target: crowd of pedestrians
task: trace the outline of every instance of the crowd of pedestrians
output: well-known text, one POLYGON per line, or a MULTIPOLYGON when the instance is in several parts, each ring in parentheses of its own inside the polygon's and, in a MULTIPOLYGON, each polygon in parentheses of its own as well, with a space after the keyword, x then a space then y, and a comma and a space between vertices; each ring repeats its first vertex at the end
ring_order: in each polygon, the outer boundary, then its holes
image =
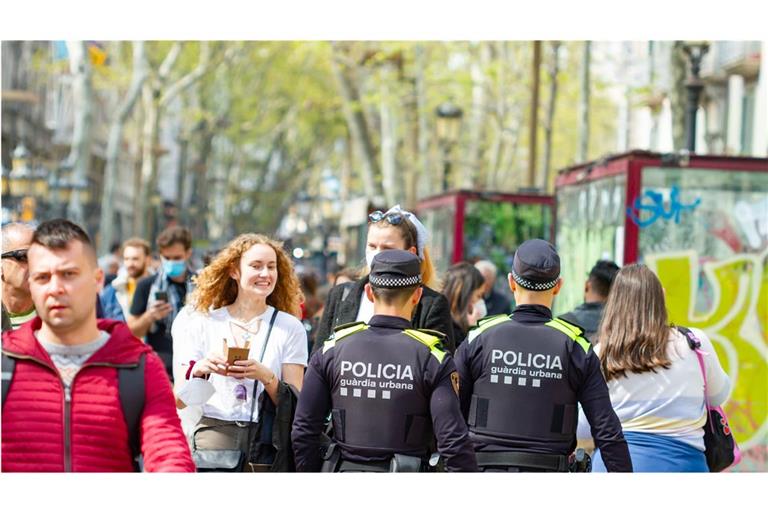
POLYGON ((597 261, 584 284, 584 304, 558 318, 551 311, 562 286, 578 286, 561 278, 559 252, 546 240, 531 239, 518 246, 505 279, 509 294, 498 287, 499 271, 491 261, 459 262, 439 276, 429 253, 429 233, 414 214, 398 206, 370 214, 362 269, 335 269, 322 287, 308 271, 297 271, 281 242, 259 234, 241 234, 197 269, 191 264, 192 242, 189 230, 177 226, 163 230, 154 242, 161 258, 154 266, 150 242, 132 237, 116 248, 120 265, 108 282, 88 235, 77 224, 61 219, 44 222, 35 228, 22 224, 4 225, 2 234, 3 328, 2 471, 479 471, 589 471, 577 444, 594 444, 593 471, 707 471, 704 442, 705 402, 716 406, 726 401, 731 386, 704 331, 692 329, 706 354, 707 397, 694 351, 687 346, 685 333, 669 323, 660 281, 646 266, 597 261))

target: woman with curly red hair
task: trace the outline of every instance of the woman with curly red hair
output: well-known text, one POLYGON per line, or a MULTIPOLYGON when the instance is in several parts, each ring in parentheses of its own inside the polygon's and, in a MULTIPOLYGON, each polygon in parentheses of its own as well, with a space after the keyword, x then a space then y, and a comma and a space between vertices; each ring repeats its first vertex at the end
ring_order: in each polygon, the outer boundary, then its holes
POLYGON ((274 403, 278 403, 278 382, 282 381, 300 390, 308 357, 306 332, 299 318, 302 293, 290 259, 283 249, 281 243, 259 234, 243 234, 234 239, 199 274, 191 303, 175 320, 172 330, 174 345, 174 374, 177 384, 177 404, 182 408, 188 405, 202 406, 202 416, 194 429, 193 442, 197 450, 239 449, 247 454, 259 418, 256 403, 264 390, 274 403), (226 356, 240 352, 237 358, 226 356))

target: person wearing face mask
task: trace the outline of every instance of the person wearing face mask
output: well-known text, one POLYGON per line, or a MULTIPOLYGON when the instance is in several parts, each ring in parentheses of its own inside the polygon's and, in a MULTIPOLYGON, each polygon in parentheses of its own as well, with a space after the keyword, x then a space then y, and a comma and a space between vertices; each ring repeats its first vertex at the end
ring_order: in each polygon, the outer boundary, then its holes
POLYGON ((394 249, 406 250, 418 256, 421 270, 423 293, 419 303, 412 313, 412 324, 414 328, 435 330, 446 335, 444 346, 451 354, 455 349, 455 343, 449 305, 446 297, 436 291, 440 286, 427 248, 428 236, 426 229, 413 213, 401 209, 399 204, 385 212, 377 211, 370 214, 366 244, 366 260, 367 266, 362 277, 356 281, 336 286, 329 293, 316 334, 313 353, 318 350, 338 326, 359 321, 368 322, 374 314, 373 304, 365 294, 365 286, 368 282, 368 273, 374 256, 382 251, 394 249))
POLYGON ((161 232, 156 241, 161 257, 161 266, 157 274, 143 278, 137 283, 130 309, 128 324, 134 335, 145 340, 160 356, 165 364, 168 374, 172 379, 173 344, 171 334, 171 326, 174 320, 185 304, 186 298, 195 288, 191 278, 195 275, 188 263, 192 253, 191 244, 191 235, 188 229, 175 225, 161 232))
POLYGON ((455 341, 458 347, 465 338, 470 328, 487 315, 486 305, 483 296, 485 288, 485 281, 480 271, 468 262, 459 262, 450 267, 444 275, 442 293, 449 300, 455 341))

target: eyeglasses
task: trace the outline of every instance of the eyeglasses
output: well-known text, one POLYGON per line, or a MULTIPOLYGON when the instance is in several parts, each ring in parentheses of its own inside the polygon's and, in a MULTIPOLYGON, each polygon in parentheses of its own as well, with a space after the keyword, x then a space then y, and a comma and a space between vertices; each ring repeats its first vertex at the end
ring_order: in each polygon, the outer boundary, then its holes
POLYGON ((392 225, 398 225, 402 223, 405 219, 404 215, 398 212, 394 212, 386 214, 379 210, 370 213, 368 217, 370 222, 375 223, 385 220, 392 225))
POLYGON ((20 262, 27 262, 27 249, 19 249, 17 250, 9 251, 1 254, 0 257, 3 259, 10 258, 20 262))

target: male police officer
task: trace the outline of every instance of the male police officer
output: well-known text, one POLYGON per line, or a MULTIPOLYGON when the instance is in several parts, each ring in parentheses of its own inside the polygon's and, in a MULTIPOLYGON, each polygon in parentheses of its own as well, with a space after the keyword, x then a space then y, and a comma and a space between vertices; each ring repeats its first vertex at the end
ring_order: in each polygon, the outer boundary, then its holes
POLYGON ((577 402, 581 404, 592 428, 592 434, 609 471, 632 471, 632 465, 620 423, 612 408, 606 384, 600 370, 599 361, 579 327, 551 317, 551 305, 561 286, 559 257, 553 246, 544 240, 534 239, 522 243, 515 254, 509 280, 517 305, 511 316, 500 315, 483 319, 457 351, 456 362, 460 377, 460 397, 463 415, 467 418, 480 469, 486 471, 568 471, 568 456, 576 447, 577 402))
POLYGON ((419 258, 407 251, 389 249, 374 256, 366 294, 374 304, 374 314, 368 325, 361 322, 337 327, 331 337, 311 359, 297 407, 292 434, 297 471, 327 471, 355 472, 421 471, 425 469, 433 431, 437 439, 437 447, 449 471, 476 471, 477 467, 473 449, 457 398, 458 377, 451 355, 442 349, 440 332, 413 330, 409 319, 421 296, 419 258), (322 464, 320 435, 329 410, 332 418, 334 442, 341 460, 322 464))

